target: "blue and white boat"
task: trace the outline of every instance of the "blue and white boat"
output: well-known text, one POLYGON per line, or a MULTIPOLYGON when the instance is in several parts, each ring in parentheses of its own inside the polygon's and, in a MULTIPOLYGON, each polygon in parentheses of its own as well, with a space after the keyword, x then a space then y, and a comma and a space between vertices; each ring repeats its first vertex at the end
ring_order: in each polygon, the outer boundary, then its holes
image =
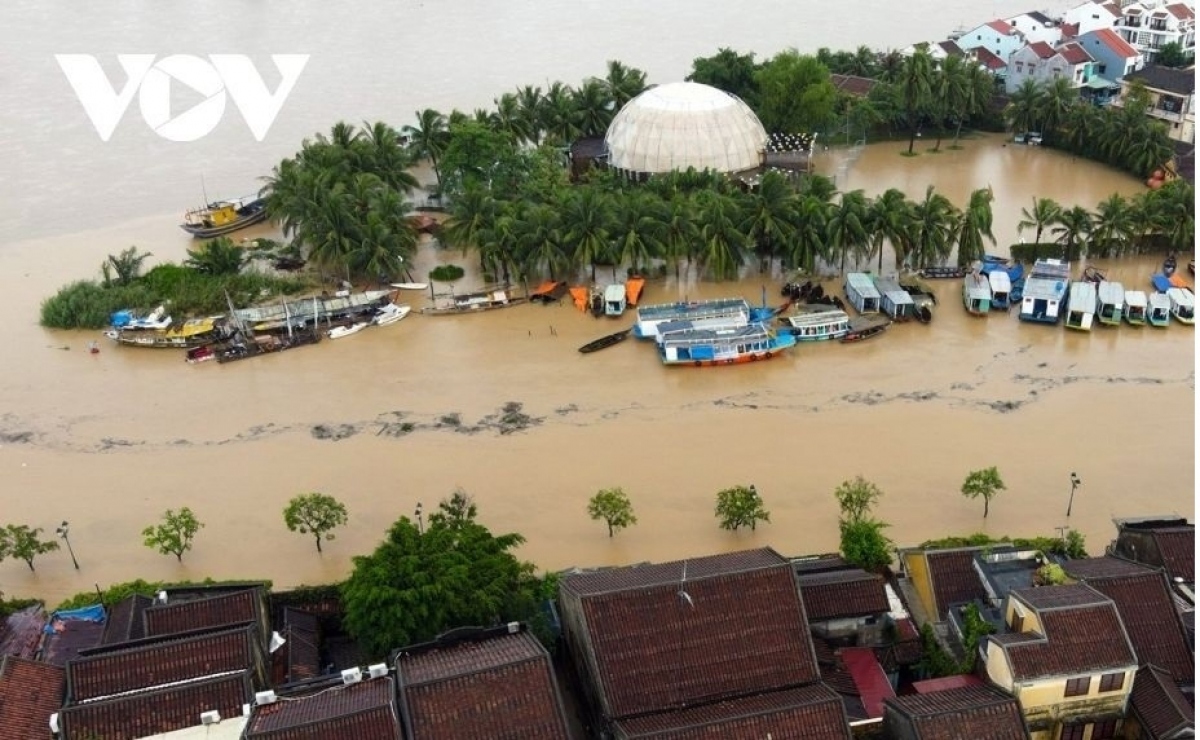
POLYGON ((847 335, 850 330, 850 316, 844 311, 832 307, 828 310, 807 311, 782 318, 783 330, 793 335, 798 342, 812 342, 839 339, 847 335))
POLYGON ((1115 326, 1120 324, 1124 316, 1125 299, 1126 293, 1121 283, 1107 280, 1101 282, 1097 288, 1097 308, 1096 319, 1103 324, 1115 326))
POLYGON ((1070 280, 1070 262, 1057 259, 1041 259, 1036 261, 1029 275, 1025 281, 1019 317, 1021 321, 1056 324, 1064 311, 1070 280))
POLYGON ((992 293, 988 275, 975 271, 970 271, 964 279, 963 292, 964 307, 970 314, 980 316, 988 315, 991 305, 992 293))
POLYGON ((1170 314, 1176 318, 1179 322, 1188 325, 1194 325, 1194 314, 1195 302, 1193 292, 1185 288, 1173 287, 1165 293, 1170 305, 1170 314))
POLYGON ((991 291, 991 297, 990 306, 992 310, 1007 311, 1011 304, 1012 284, 1007 269, 989 270, 987 277, 991 291))
POLYGON ((659 333, 658 329, 659 325, 672 322, 723 319, 733 322, 739 321, 744 325, 749 323, 768 321, 775 312, 773 308, 752 308, 744 298, 726 298, 722 299, 649 305, 637 308, 637 320, 633 329, 633 335, 640 339, 655 339, 659 333))
POLYGON ((1147 308, 1145 321, 1153 327, 1164 328, 1170 324, 1171 310, 1171 303, 1166 293, 1160 292, 1154 292, 1147 295, 1147 308))
POLYGON ((1066 328, 1082 331, 1091 331, 1093 326, 1098 303, 1096 284, 1088 281, 1078 281, 1071 284, 1069 291, 1065 322, 1066 328))
POLYGON ((618 317, 623 314, 626 308, 626 292, 624 284, 609 284, 604 291, 604 312, 606 316, 613 317, 618 317))
POLYGON ((762 323, 753 323, 744 326, 709 329, 697 329, 667 332, 663 334, 658 347, 661 360, 666 365, 689 365, 699 367, 705 366, 741 364, 770 359, 783 351, 796 346, 796 338, 787 332, 779 332, 762 323))

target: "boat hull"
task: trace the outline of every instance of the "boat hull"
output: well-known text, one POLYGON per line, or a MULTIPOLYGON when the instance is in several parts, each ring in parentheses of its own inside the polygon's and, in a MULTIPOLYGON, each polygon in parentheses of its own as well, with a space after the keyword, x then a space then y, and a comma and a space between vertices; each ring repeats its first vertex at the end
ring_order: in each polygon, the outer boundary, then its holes
POLYGON ((210 239, 240 230, 264 221, 267 216, 266 210, 262 209, 252 214, 220 226, 207 227, 189 224, 180 224, 183 230, 198 239, 210 239))
POLYGON ((433 316, 472 314, 501 309, 523 304, 527 302, 526 297, 516 297, 503 303, 493 304, 480 304, 468 306, 440 307, 426 307, 421 310, 422 314, 433 316))
POLYGON ((785 347, 772 350, 744 354, 733 358, 726 358, 695 360, 663 360, 663 365, 674 366, 686 366, 703 367, 737 365, 768 360, 783 352, 785 347))

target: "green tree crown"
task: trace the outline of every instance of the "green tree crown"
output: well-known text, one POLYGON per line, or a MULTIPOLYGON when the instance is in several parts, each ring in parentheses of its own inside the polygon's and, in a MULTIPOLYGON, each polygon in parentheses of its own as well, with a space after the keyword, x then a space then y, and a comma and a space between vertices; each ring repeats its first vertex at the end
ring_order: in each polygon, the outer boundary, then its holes
POLYGON ((317 492, 299 495, 290 500, 283 513, 285 523, 289 530, 303 534, 312 534, 315 538, 317 551, 322 552, 322 540, 331 541, 336 538, 331 530, 345 524, 349 518, 346 507, 334 497, 317 492))
POLYGON ((588 503, 587 510, 590 517, 597 521, 604 521, 607 525, 610 538, 617 531, 637 523, 637 519, 634 514, 632 505, 626 493, 620 487, 600 490, 592 496, 588 503))
POLYGON ((33 562, 36 556, 60 549, 56 541, 42 541, 39 536, 43 532, 43 528, 32 528, 27 525, 7 525, 0 529, 0 561, 10 557, 23 560, 31 571, 35 570, 33 562))
POLYGON ((163 523, 146 527, 142 532, 145 546, 156 550, 162 554, 174 554, 180 563, 183 554, 191 549, 194 537, 205 525, 197 519, 189 507, 183 507, 177 512, 169 509, 163 514, 163 523))
POLYGON ((746 525, 753 531, 759 521, 770 522, 770 514, 765 508, 762 500, 755 487, 752 485, 748 487, 738 486, 718 491, 715 511, 721 529, 735 531, 746 525))

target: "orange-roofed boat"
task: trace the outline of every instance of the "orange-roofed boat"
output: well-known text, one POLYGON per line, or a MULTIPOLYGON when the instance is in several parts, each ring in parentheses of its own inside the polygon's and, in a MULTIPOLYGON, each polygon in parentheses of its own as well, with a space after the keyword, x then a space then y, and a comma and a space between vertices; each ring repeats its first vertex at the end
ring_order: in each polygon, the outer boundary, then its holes
POLYGON ((550 303, 558 301, 568 293, 568 287, 566 283, 562 281, 546 280, 537 286, 530 294, 530 300, 536 302, 550 303))
POLYGON ((590 304, 590 298, 591 292, 589 288, 585 286, 572 286, 569 290, 571 296, 574 304, 579 311, 586 312, 590 304))
POLYGON ((627 282, 625 283, 626 301, 628 305, 633 307, 637 306, 645 285, 645 279, 640 276, 633 276, 628 278, 627 282))

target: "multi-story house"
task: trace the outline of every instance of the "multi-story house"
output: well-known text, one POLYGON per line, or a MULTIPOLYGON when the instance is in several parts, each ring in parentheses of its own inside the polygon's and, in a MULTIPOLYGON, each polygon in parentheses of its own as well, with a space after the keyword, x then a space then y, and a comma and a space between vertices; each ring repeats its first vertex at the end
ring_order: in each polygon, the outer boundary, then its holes
POLYGON ((1015 52, 1009 61, 1006 82, 1006 89, 1010 94, 1015 91, 1028 79, 1032 79, 1041 84, 1048 84, 1059 78, 1066 78, 1074 88, 1081 88, 1089 83, 1095 74, 1096 62, 1078 43, 1068 42, 1055 49, 1044 43, 1031 44, 1015 52))
POLYGON ((1153 62, 1160 48, 1169 43, 1178 43, 1185 54, 1195 56, 1195 12, 1189 5, 1180 2, 1168 3, 1158 0, 1143 0, 1124 5, 1123 16, 1118 27, 1123 37, 1143 54, 1148 62, 1153 62))
POLYGON ((1146 111, 1146 115, 1165 124, 1168 128, 1168 135, 1171 139, 1191 144, 1195 144, 1195 69, 1182 70, 1160 67, 1152 64, 1126 75, 1122 83, 1121 105, 1128 95, 1131 85, 1136 81, 1140 81, 1151 95, 1151 102, 1146 111))
POLYGON ((1116 26, 1122 17, 1122 11, 1120 5, 1115 2, 1096 2, 1092 0, 1088 0, 1079 5, 1066 11, 1063 15, 1061 21, 1063 27, 1070 27, 1075 35, 1081 35, 1098 29, 1110 29, 1116 26))
POLYGON ((988 635, 980 646, 983 670, 990 681, 1016 697, 1033 740, 1096 740, 1115 737, 1120 723, 1126 713, 1138 661, 1114 602, 1088 585, 1076 584, 1015 590, 1010 592, 1005 611, 1005 624, 1009 631, 988 635))
POLYGON ((1006 63, 1013 53, 1025 45, 1026 41, 1022 33, 1011 25, 1008 21, 997 19, 965 32, 955 40, 959 47, 964 51, 969 52, 980 48, 984 49, 1006 63))
POLYGON ((1118 84, 1124 76, 1142 68, 1144 64, 1144 57, 1112 29, 1098 29, 1080 35, 1075 41, 1098 63, 1095 71, 1097 75, 1118 84))
POLYGON ((1030 11, 1006 19, 1010 26, 1024 36, 1027 43, 1044 42, 1053 45, 1058 43, 1062 37, 1060 25, 1043 13, 1035 11, 1030 11))

